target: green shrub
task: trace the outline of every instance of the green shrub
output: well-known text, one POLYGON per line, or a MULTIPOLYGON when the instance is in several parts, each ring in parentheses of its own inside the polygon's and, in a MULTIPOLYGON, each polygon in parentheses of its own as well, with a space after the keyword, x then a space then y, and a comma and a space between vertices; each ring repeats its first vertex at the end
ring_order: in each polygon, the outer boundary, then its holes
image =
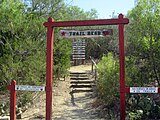
POLYGON ((68 75, 68 70, 70 67, 70 63, 71 47, 71 41, 64 39, 57 39, 57 41, 55 41, 55 45, 54 56, 54 72, 58 77, 58 71, 60 75, 59 77, 66 76, 68 75))
POLYGON ((119 69, 117 60, 114 59, 112 54, 110 53, 108 53, 108 56, 103 56, 101 61, 98 64, 98 77, 97 84, 98 90, 102 99, 107 103, 105 104, 110 104, 114 102, 115 100, 119 99, 119 69))
MULTIPOLYGON (((148 119, 160 119, 160 103, 157 101, 155 101, 153 96, 148 94, 136 94, 134 95, 130 95, 128 100, 127 103, 128 105, 127 106, 128 110, 127 115, 129 118, 129 119, 133 120, 137 120, 141 119, 139 120, 148 119)), ((157 94, 156 96, 158 96, 157 94)))

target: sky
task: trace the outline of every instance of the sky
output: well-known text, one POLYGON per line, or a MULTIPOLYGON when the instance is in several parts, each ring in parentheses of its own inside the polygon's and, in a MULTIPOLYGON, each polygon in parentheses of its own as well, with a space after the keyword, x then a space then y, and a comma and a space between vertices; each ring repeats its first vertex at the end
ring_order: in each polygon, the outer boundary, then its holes
POLYGON ((93 8, 97 10, 98 14, 98 18, 103 19, 107 18, 111 18, 112 16, 113 11, 115 15, 119 15, 117 14, 121 13, 125 15, 126 15, 128 10, 131 10, 134 6, 135 5, 134 2, 136 0, 66 0, 66 2, 71 3, 69 4, 74 6, 74 5, 78 6, 83 9, 85 10, 83 11, 89 11, 93 8))

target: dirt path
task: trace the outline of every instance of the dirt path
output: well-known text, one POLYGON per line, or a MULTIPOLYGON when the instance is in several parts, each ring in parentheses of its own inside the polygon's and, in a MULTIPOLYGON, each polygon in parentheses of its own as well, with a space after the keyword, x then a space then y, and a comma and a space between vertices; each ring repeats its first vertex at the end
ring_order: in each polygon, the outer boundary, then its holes
MULTIPOLYGON (((70 86, 70 79, 68 78, 64 81, 65 80, 60 80, 53 88, 53 96, 52 119, 55 120, 94 120, 103 120, 97 117, 97 112, 92 108, 92 104, 95 99, 95 98, 92 92, 84 93, 78 93, 70 94, 71 89, 70 86)), ((44 119, 45 115, 45 93, 42 93, 40 97, 39 96, 39 101, 33 106, 26 111, 22 116, 23 118, 21 119, 26 120, 33 119, 35 120, 36 118, 39 119, 44 119)), ((85 72, 90 70, 91 68, 91 66, 85 65, 80 65, 82 66, 77 66, 71 67, 69 71, 72 72, 85 72)))

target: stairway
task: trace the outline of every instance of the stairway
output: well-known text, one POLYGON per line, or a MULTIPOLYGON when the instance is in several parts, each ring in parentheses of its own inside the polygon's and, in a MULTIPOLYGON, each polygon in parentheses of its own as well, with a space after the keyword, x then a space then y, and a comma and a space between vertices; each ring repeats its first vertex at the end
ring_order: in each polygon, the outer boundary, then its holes
POLYGON ((90 80, 88 76, 89 76, 88 73, 82 72, 72 72, 70 73, 70 77, 71 83, 70 81, 71 86, 70 84, 71 92, 69 93, 74 93, 89 92, 93 92, 93 88, 95 85, 95 84, 94 80, 90 80))

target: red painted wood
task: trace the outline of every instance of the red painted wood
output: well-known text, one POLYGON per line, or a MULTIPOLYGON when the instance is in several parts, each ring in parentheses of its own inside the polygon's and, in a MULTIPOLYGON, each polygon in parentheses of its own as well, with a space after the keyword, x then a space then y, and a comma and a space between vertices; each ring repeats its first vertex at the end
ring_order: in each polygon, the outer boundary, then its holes
POLYGON ((52 73, 53 57, 53 51, 54 31, 52 25, 54 22, 55 21, 51 18, 49 18, 47 23, 48 23, 49 26, 47 26, 47 49, 46 64, 46 120, 52 120, 52 73))
POLYGON ((12 80, 10 85, 8 86, 7 87, 7 88, 10 92, 10 120, 16 120, 16 89, 15 91, 16 81, 14 80, 12 80))
MULTIPOLYGON (((120 24, 118 25, 119 33, 119 50, 120 54, 119 55, 120 59, 119 57, 120 61, 120 120, 125 120, 125 112, 126 108, 125 103, 125 61, 124 46, 124 24, 120 24)), ((124 19, 122 14, 121 13, 118 17, 120 20, 121 21, 124 19)))
POLYGON ((44 26, 49 26, 51 25, 53 27, 63 27, 78 26, 90 26, 105 25, 113 25, 124 24, 128 24, 129 22, 128 18, 125 18, 121 19, 105 19, 91 20, 83 20, 69 21, 63 21, 55 22, 51 24, 50 24, 47 22, 44 23, 44 26))
POLYGON ((130 93, 130 88, 128 87, 125 88, 125 93, 130 93))
MULTIPOLYGON (((51 120, 52 94, 52 67, 53 57, 52 59, 53 54, 52 49, 53 51, 53 28, 51 27, 62 27, 79 26, 90 26, 107 25, 119 25, 119 42, 120 60, 120 102, 121 100, 120 106, 121 120, 125 120, 125 73, 124 56, 124 24, 128 24, 129 23, 129 19, 127 18, 123 18, 123 16, 124 15, 120 14, 118 19, 108 19, 90 20, 84 20, 70 21, 66 21, 54 22, 52 18, 48 18, 48 22, 46 22, 45 21, 44 26, 48 27, 47 36, 47 55, 46 80, 46 120, 51 120)), ((75 66, 76 62, 74 59, 74 64, 75 66)))

